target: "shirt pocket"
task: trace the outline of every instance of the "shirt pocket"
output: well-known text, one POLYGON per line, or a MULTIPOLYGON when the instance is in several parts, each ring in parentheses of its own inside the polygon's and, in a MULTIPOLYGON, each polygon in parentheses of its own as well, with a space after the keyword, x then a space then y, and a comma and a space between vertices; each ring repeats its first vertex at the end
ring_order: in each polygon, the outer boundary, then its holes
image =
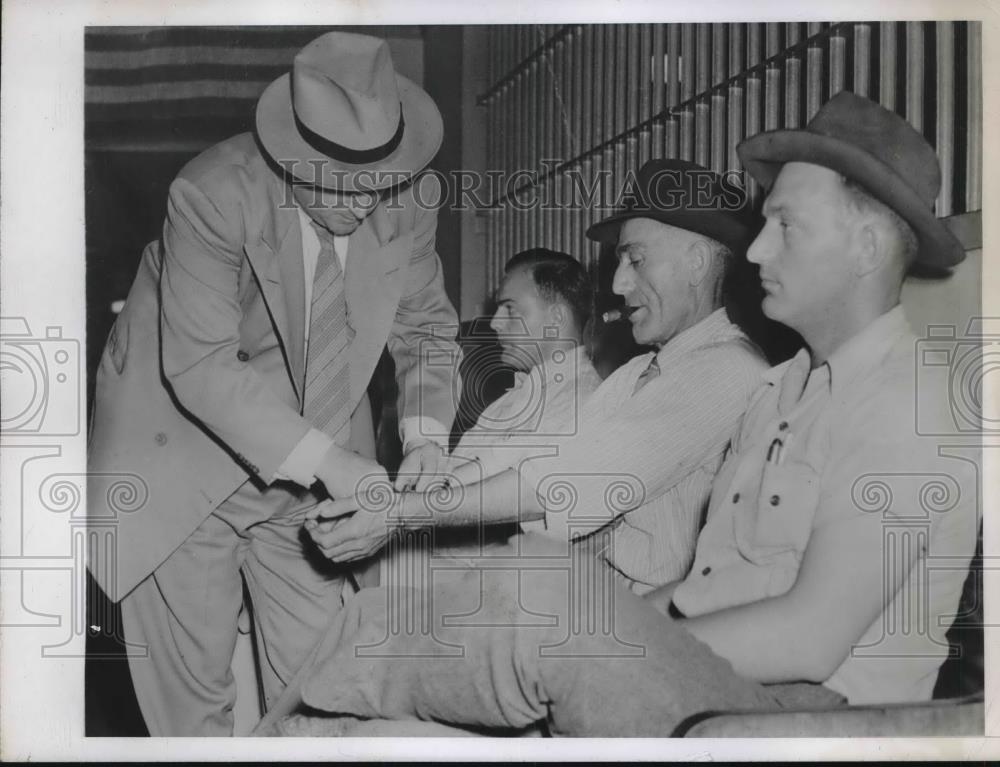
POLYGON ((807 463, 800 461, 790 461, 783 464, 765 463, 756 504, 754 523, 749 531, 751 537, 748 556, 755 561, 765 560, 782 555, 793 553, 797 562, 809 539, 819 497, 819 478, 817 472, 807 463))

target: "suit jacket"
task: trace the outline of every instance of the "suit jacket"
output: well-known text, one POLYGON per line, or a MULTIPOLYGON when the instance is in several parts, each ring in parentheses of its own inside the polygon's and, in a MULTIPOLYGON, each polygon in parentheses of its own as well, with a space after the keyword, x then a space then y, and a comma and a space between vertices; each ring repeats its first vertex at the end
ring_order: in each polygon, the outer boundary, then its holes
MULTIPOLYGON (((115 539, 107 554, 89 563, 95 578, 112 599, 120 599, 146 577, 223 501, 248 480, 268 483, 311 424, 301 416, 304 379, 304 272, 299 218, 286 186, 261 154, 251 134, 242 134, 206 150, 182 170, 171 186, 162 238, 146 247, 128 299, 111 332, 99 366, 89 448, 88 514, 91 526, 100 525, 115 539)), ((444 292, 441 264, 435 250, 436 211, 416 204, 433 198, 435 179, 426 175, 379 205, 350 237, 344 279, 348 313, 356 334, 350 347, 351 447, 373 456, 372 422, 365 389, 386 344, 396 364, 400 417, 429 416, 449 427, 453 418, 459 350, 454 341, 457 317, 444 292)))

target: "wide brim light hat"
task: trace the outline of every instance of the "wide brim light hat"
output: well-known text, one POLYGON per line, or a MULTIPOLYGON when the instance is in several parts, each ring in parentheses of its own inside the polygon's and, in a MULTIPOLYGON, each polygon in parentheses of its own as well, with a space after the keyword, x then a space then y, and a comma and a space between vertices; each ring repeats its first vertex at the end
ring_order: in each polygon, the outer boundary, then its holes
POLYGON ((654 159, 647 162, 639 169, 634 187, 630 191, 630 201, 623 209, 591 226, 585 235, 592 240, 608 244, 616 244, 622 223, 633 218, 646 218, 702 235, 721 243, 737 254, 742 254, 754 232, 756 221, 749 208, 744 190, 718 174, 693 162, 680 159, 654 159))
POLYGON ((934 206, 941 187, 940 167, 934 150, 921 134, 899 115, 866 98, 843 90, 825 104, 805 128, 767 131, 746 139, 737 146, 738 155, 750 174, 767 189, 771 187, 785 162, 802 162, 823 166, 843 175, 893 210, 912 227, 919 241, 916 263, 932 269, 950 268, 965 259, 965 250, 950 229, 935 215, 934 206))
POLYGON ((309 43, 295 57, 292 70, 270 84, 257 102, 256 125, 259 140, 271 159, 284 171, 302 182, 340 191, 359 192, 379 190, 405 182, 429 163, 441 146, 444 125, 437 106, 424 90, 394 70, 388 44, 384 40, 354 33, 330 32, 309 43))

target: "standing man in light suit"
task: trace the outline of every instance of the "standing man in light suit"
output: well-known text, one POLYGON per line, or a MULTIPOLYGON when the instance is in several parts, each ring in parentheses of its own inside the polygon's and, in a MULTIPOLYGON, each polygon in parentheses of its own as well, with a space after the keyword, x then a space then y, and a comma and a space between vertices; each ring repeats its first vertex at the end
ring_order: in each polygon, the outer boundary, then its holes
MULTIPOLYGON (((152 735, 231 735, 236 689, 230 669, 245 586, 252 602, 265 704, 269 706, 340 606, 347 570, 316 562, 300 529, 306 511, 324 498, 351 495, 361 477, 385 473, 374 460, 373 420, 365 389, 386 345, 396 364, 404 455, 400 478, 436 474, 454 412, 455 367, 428 365, 429 357, 458 359, 456 315, 444 292, 441 265, 435 250, 435 180, 417 176, 437 152, 443 136, 441 116, 427 93, 395 71, 384 40, 334 31, 313 41, 296 56, 292 71, 269 85, 256 106, 256 134, 242 134, 210 148, 186 165, 171 186, 162 238, 147 247, 129 297, 107 343, 98 374, 89 456, 90 474, 131 475, 147 496, 141 509, 117 519, 116 557, 90 561, 91 572, 112 600, 120 600, 127 641, 148 648, 147 657, 130 657, 130 667, 143 716, 152 735)), ((108 519, 110 502, 93 481, 89 509, 93 519, 108 519)))

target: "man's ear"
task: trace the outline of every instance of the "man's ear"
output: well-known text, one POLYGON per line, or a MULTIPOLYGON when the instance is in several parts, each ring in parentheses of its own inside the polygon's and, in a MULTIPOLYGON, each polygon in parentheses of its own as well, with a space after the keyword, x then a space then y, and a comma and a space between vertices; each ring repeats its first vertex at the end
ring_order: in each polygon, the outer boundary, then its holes
MULTIPOLYGON (((562 330, 565 330, 568 319, 568 312, 565 306, 559 301, 553 301, 548 308, 548 315, 551 325, 558 327, 562 330)), ((566 335, 564 333, 560 335, 566 335)))
POLYGON ((855 248, 854 271, 857 277, 861 277, 881 268, 888 257, 888 251, 890 244, 886 233, 883 228, 871 220, 867 220, 855 231, 855 248))
POLYGON ((708 242, 702 239, 696 239, 689 245, 686 256, 689 267, 689 284, 693 287, 700 285, 706 278, 709 272, 712 261, 712 248, 708 242))

